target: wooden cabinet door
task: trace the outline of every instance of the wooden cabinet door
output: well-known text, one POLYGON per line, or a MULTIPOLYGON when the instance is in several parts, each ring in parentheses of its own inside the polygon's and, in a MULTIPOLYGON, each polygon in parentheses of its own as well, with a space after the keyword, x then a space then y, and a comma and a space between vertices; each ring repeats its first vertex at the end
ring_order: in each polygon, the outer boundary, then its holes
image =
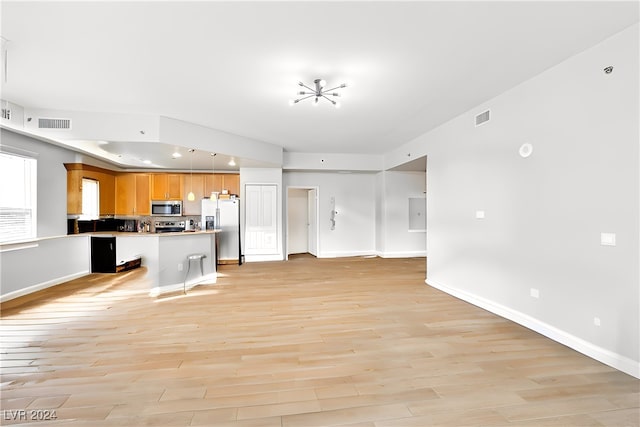
POLYGON ((222 189, 226 189, 230 195, 234 194, 238 196, 240 195, 240 179, 239 174, 225 174, 224 177, 223 185, 222 189))
POLYGON ((115 176, 110 174, 104 173, 99 173, 98 176, 100 197, 100 215, 113 215, 115 212, 115 176))
POLYGON ((82 179, 81 170, 67 170, 67 214, 82 214, 82 179))
POLYGON ((207 174, 205 177, 205 194, 208 198, 212 192, 221 192, 223 185, 223 176, 220 174, 207 174))
POLYGON ((153 174, 151 180, 151 200, 182 200, 183 196, 182 188, 183 184, 183 178, 182 174, 153 174))
POLYGON ((115 213, 118 215, 133 215, 135 210, 136 196, 136 183, 135 174, 129 173, 124 173, 116 176, 115 181, 115 213))
POLYGON ((135 205, 134 214, 139 215, 150 215, 150 174, 135 174, 135 205))
POLYGON ((168 195, 167 185, 168 183, 166 174, 152 174, 151 177, 151 200, 166 200, 168 195))
POLYGON ((171 200, 183 200, 183 174, 167 174, 167 198, 171 200))
POLYGON ((202 198, 209 195, 204 193, 204 184, 205 176, 201 174, 193 174, 193 176, 189 175, 184 175, 183 195, 184 193, 183 210, 183 215, 201 215, 201 202, 202 198), (187 197, 190 191, 193 191, 195 197, 195 201, 189 201, 187 197))

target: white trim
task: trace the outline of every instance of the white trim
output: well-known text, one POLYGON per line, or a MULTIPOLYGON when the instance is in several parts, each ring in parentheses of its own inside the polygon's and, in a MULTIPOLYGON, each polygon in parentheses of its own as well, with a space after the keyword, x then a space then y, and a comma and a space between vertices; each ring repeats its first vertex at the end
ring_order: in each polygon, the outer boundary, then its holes
POLYGON ((421 251, 409 251, 395 252, 397 251, 390 252, 386 252, 382 251, 377 253, 378 256, 382 258, 409 258, 422 257, 426 257, 426 249, 421 251))
MULTIPOLYGON (((149 291, 149 296, 154 297, 164 294, 174 292, 181 291, 186 288, 182 281, 181 283, 177 283, 163 286, 157 286, 153 288, 149 291)), ((194 279, 187 281, 186 290, 189 290, 200 284, 208 285, 212 285, 217 283, 217 273, 214 272, 210 274, 198 277, 194 279), (208 283, 201 283, 206 282, 208 283)))
POLYGON ((491 312, 528 328, 596 360, 635 377, 640 379, 640 361, 635 361, 589 342, 523 313, 471 293, 445 285, 429 279, 425 279, 425 283, 448 294, 491 312))
POLYGON ((245 262, 254 262, 277 261, 283 261, 284 259, 283 255, 281 254, 261 254, 263 255, 257 254, 248 254, 250 255, 245 254, 244 256, 245 262))
POLYGON ((5 302, 28 294, 49 288, 50 287, 58 285, 68 281, 76 279, 90 274, 90 271, 87 270, 61 277, 37 284, 24 288, 1 295, 0 296, 0 302, 5 302))
POLYGON ((331 258, 348 257, 371 256, 377 256, 377 253, 374 251, 326 251, 318 253, 318 258, 331 258))

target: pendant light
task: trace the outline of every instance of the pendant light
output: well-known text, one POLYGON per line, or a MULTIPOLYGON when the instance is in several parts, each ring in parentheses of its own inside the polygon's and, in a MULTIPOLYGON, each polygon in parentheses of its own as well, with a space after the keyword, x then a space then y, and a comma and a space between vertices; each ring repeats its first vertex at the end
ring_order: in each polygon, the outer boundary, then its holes
MULTIPOLYGON (((212 172, 214 181, 215 183, 215 159, 216 153, 211 153, 212 161, 212 172)), ((215 188, 214 188, 210 195, 210 199, 212 200, 216 200, 217 198, 217 192, 215 192, 215 188)))
POLYGON ((190 183, 190 191, 187 196, 188 201, 193 201, 195 200, 195 196, 193 192, 193 154, 195 150, 196 149, 189 149, 188 151, 191 153, 190 158, 190 178, 191 182, 190 183))

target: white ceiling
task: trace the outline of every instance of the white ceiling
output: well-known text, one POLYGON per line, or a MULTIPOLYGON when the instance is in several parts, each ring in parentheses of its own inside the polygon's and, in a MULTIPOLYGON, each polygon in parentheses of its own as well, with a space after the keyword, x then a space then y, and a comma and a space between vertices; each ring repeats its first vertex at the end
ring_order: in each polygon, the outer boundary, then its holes
POLYGON ((382 154, 526 80, 638 21, 638 2, 477 1, 281 2, 14 2, 2 0, 2 36, 8 40, 8 81, 2 85, 2 98, 25 107, 94 112, 112 112, 162 115, 278 145, 291 152, 382 154), (315 78, 324 78, 331 87, 346 82, 340 110, 325 102, 313 108, 309 100, 290 107, 287 101, 299 91, 298 80, 311 85, 315 78))

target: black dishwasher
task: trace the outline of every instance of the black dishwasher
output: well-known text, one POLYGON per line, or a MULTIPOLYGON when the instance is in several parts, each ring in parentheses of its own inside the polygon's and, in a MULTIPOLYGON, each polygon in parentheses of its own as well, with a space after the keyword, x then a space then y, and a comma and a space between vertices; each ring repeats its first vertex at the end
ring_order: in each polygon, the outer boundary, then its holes
POLYGON ((116 273, 116 238, 111 236, 106 236, 104 237, 91 237, 91 273, 116 273))

